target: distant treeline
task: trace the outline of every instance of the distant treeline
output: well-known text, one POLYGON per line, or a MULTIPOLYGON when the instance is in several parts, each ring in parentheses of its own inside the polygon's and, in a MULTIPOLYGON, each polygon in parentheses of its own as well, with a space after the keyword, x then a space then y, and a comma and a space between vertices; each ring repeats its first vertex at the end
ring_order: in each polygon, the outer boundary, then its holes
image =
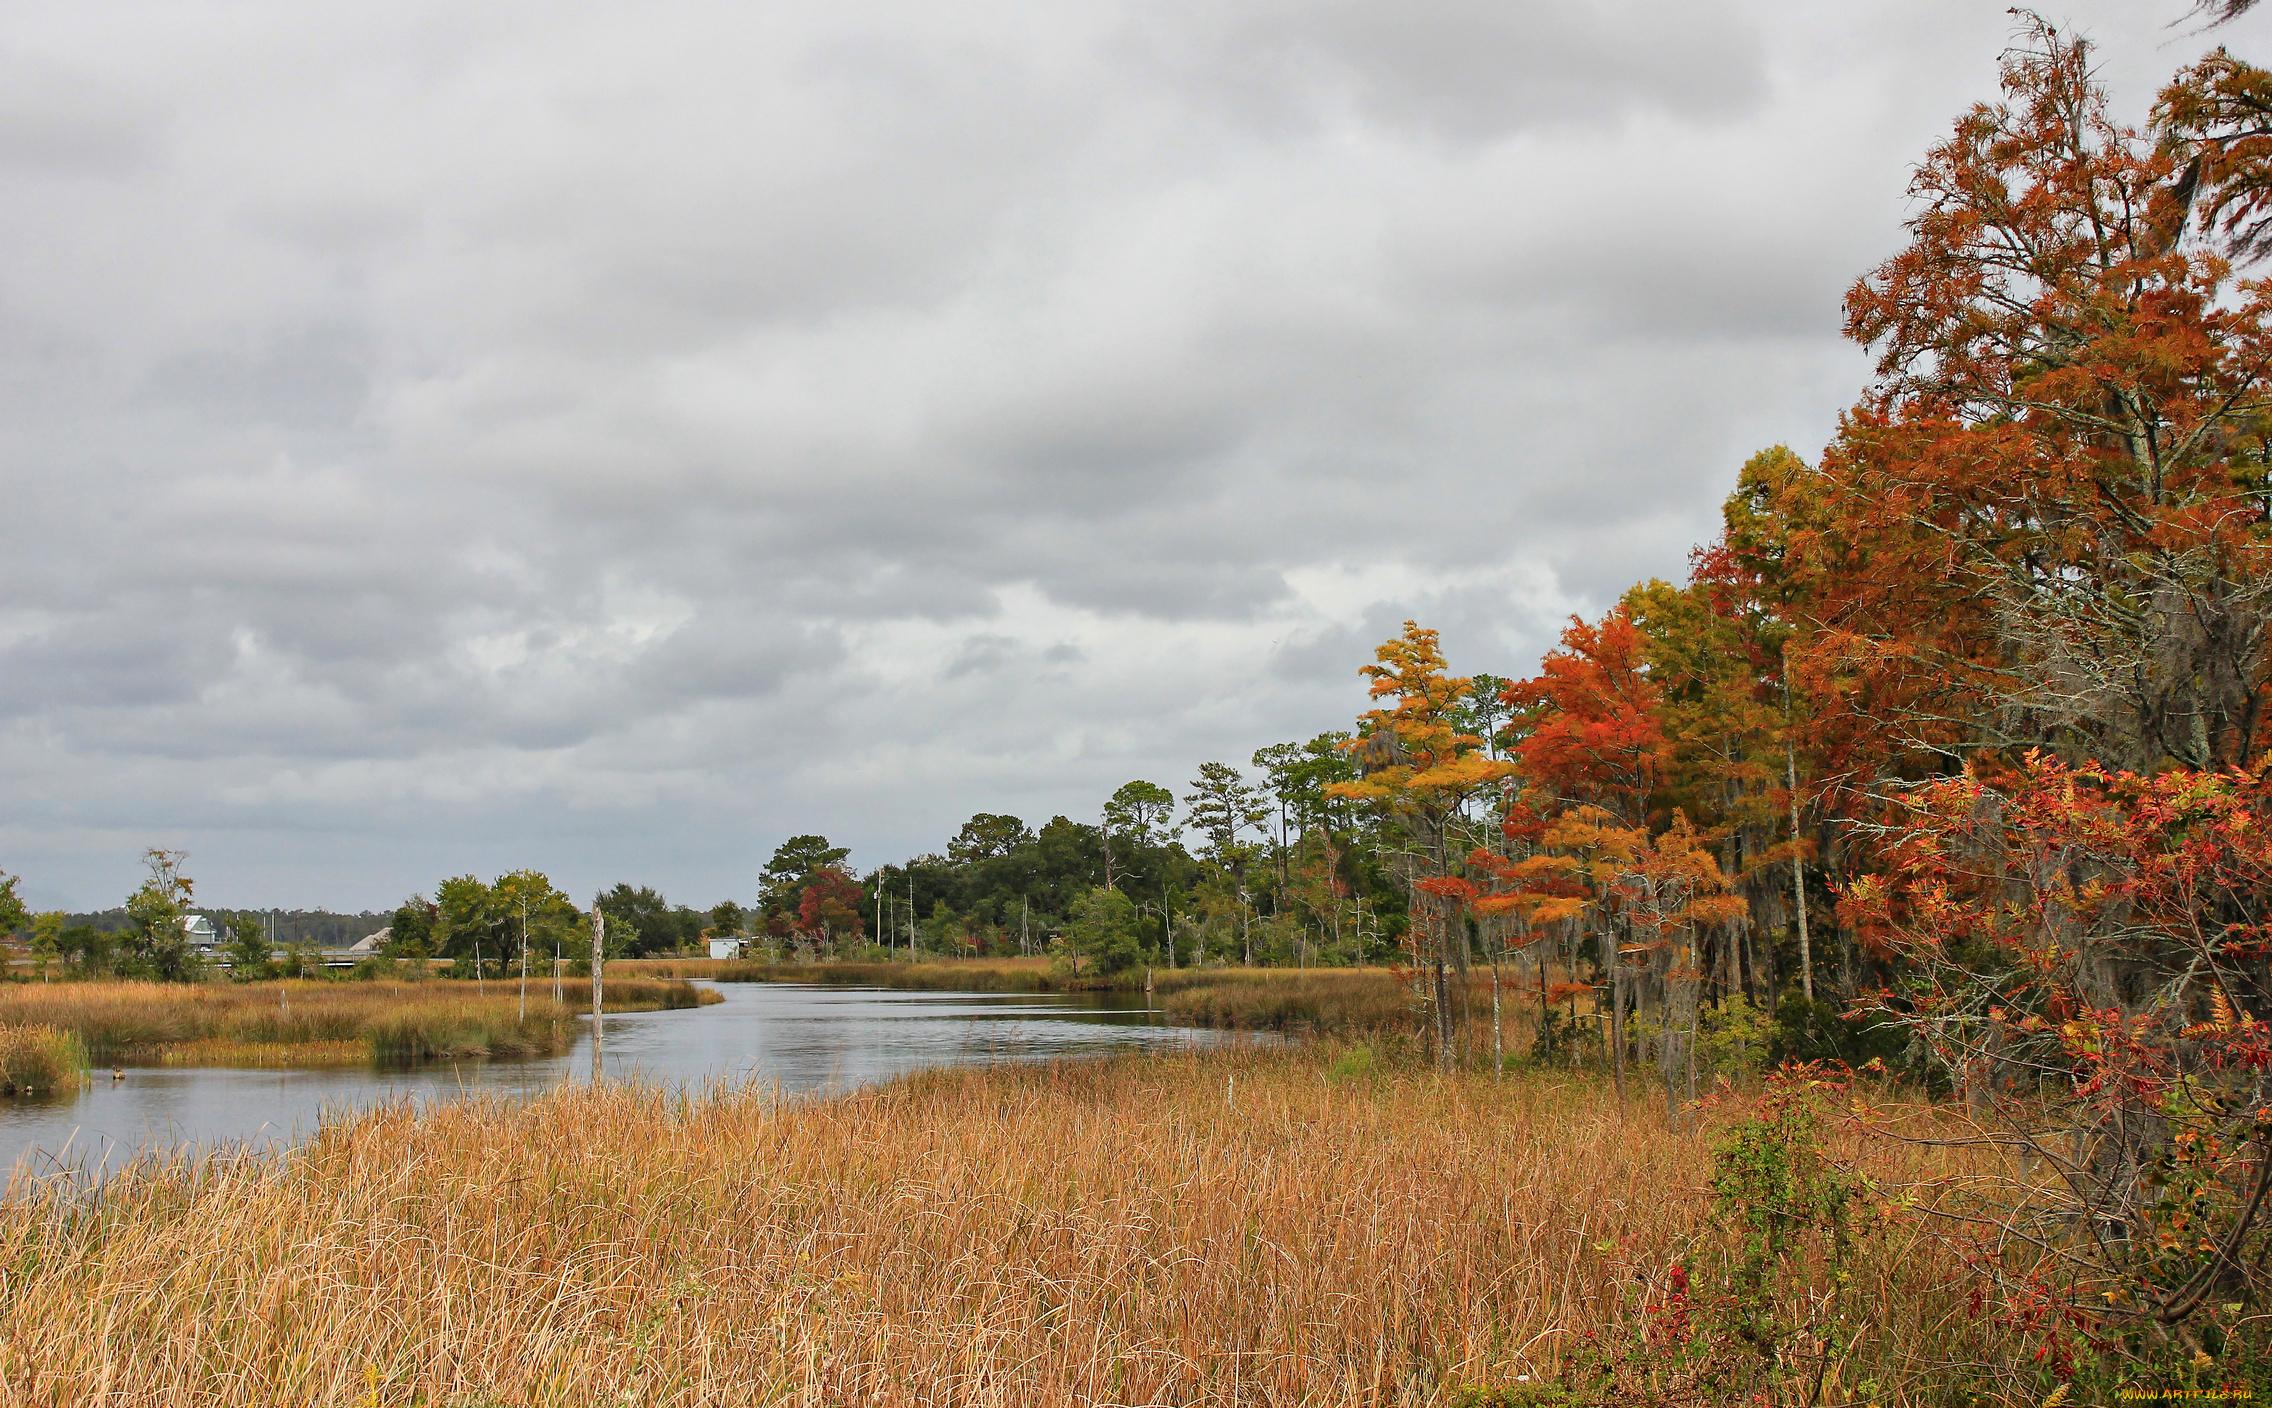
MULTIPOLYGON (((276 948, 311 947, 344 949, 388 925, 391 916, 383 912, 338 913, 322 910, 222 910, 199 908, 192 912, 210 914, 218 931, 237 920, 237 916, 258 916, 270 932, 276 948)), ((123 906, 99 912, 65 914, 63 923, 66 928, 86 928, 100 934, 124 933, 136 927, 134 919, 123 906)))

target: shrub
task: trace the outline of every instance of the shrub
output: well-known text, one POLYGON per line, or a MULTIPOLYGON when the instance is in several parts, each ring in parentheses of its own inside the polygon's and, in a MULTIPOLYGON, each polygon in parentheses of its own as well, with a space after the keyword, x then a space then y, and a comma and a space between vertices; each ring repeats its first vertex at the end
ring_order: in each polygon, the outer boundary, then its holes
POLYGON ((1858 1018, 1830 1001, 1808 999, 1796 991, 1786 993, 1775 1006, 1772 1023, 1767 1024, 1767 1064, 1835 1062, 1857 1069, 1877 1060, 1889 1069, 1905 1067, 1909 1036, 1879 1014, 1858 1018))

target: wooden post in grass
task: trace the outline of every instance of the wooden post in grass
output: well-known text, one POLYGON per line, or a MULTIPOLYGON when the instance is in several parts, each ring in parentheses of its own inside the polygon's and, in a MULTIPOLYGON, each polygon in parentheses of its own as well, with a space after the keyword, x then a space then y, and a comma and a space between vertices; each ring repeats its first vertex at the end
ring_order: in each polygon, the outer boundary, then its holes
POLYGON ((595 1083, 601 1078, 603 1070, 603 1030, 601 1017, 603 990, 604 938, 605 917, 600 905, 601 896, 595 895, 592 924, 591 990, 592 996, 592 1076, 595 1083))

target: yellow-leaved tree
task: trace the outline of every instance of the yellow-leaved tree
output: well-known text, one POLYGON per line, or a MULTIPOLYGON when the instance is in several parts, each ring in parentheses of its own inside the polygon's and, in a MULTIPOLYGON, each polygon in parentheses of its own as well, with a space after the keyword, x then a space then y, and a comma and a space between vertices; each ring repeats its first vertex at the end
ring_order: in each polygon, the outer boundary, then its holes
POLYGON ((1375 664, 1361 667, 1379 706, 1360 715, 1360 735, 1344 745, 1357 764, 1360 777, 1327 787, 1327 794, 1370 805, 1383 823, 1384 849, 1408 897, 1410 920, 1405 941, 1417 968, 1428 975, 1439 1069, 1449 1071, 1453 1060, 1452 976, 1465 977, 1470 958, 1467 912, 1477 888, 1464 877, 1468 858, 1482 829, 1474 810, 1495 802, 1516 765, 1489 755, 1483 739, 1459 727, 1460 706, 1472 691, 1472 679, 1449 675, 1437 632, 1407 620, 1402 634, 1378 647, 1375 664))

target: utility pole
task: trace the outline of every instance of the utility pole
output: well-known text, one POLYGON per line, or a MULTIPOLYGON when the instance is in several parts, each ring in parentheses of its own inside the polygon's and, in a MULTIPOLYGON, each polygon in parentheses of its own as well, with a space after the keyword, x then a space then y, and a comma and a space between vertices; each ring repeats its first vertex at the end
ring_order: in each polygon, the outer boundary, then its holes
POLYGON ((605 916, 600 904, 601 895, 595 894, 592 922, 591 986, 592 998, 592 1077, 595 1084, 601 1079, 603 1072, 603 1054, 604 1036, 601 1016, 603 992, 604 939, 605 916))
POLYGON ((526 900, 524 895, 520 902, 520 913, 522 933, 521 954, 521 976, 519 996, 519 1019, 524 1022, 526 1018, 526 996, 528 976, 528 938, 526 920, 526 900))

